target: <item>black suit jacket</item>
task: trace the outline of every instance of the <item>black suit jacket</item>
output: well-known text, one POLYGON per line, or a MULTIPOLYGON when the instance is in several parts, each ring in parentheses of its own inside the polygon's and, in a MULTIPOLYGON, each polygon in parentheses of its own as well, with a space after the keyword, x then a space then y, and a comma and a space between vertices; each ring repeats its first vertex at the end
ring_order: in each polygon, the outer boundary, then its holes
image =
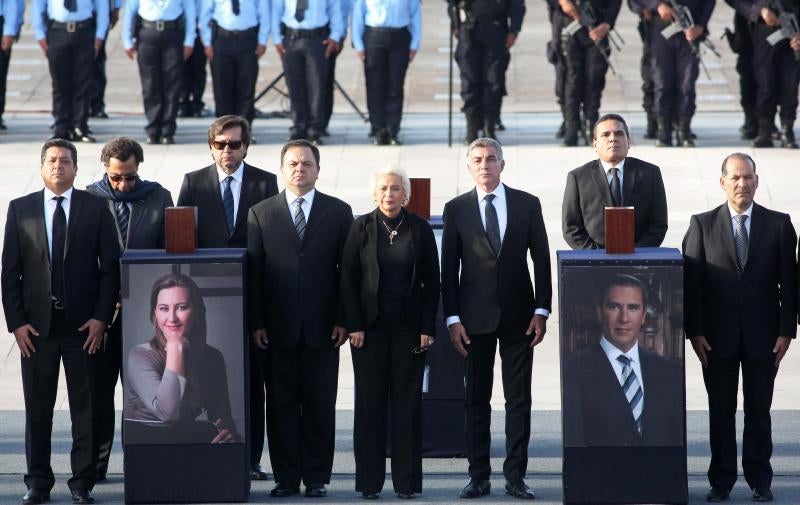
POLYGON ((330 346, 333 325, 343 325, 339 307, 340 270, 343 248, 353 217, 351 207, 341 200, 316 191, 302 242, 297 234, 284 192, 254 206, 248 215, 248 317, 250 330, 266 328, 271 346, 293 347, 302 342, 309 346, 319 348, 330 346))
MULTIPOLYGON (((610 189, 600 160, 595 160, 573 170, 568 174, 562 207, 562 230, 564 238, 572 249, 603 249, 605 240, 605 218, 604 207, 613 205, 610 189)), ((663 241, 668 227, 667 205, 664 186, 659 167, 635 158, 627 157, 624 164, 623 185, 623 206, 631 206, 635 208, 635 244, 640 247, 659 247, 663 241)))
POLYGON ((713 210, 691 217, 690 226, 683 241, 684 267, 684 306, 685 332, 687 337, 704 336, 712 348, 711 357, 732 358, 738 351, 741 343, 747 356, 757 359, 770 359, 777 336, 795 337, 797 328, 797 268, 795 260, 796 235, 789 215, 773 211, 753 203, 747 260, 743 271, 738 271, 731 216, 726 203, 713 210))
MULTIPOLYGON (((71 198, 64 258, 64 311, 68 327, 75 330, 88 320, 92 318, 111 324, 119 291, 119 244, 115 237, 114 223, 102 200, 86 192, 74 189, 71 198)), ((10 332, 29 323, 45 338, 50 328, 52 309, 48 239, 45 224, 43 191, 39 191, 11 201, 8 209, 2 258, 2 296, 6 322, 10 332)))
POLYGON ((508 220, 499 256, 495 255, 486 235, 481 218, 477 195, 474 189, 453 199, 446 204, 443 212, 444 228, 442 243, 442 291, 445 317, 458 315, 469 334, 483 334, 496 330, 501 321, 509 330, 523 332, 527 329, 536 308, 551 309, 552 293, 549 248, 540 203, 536 196, 505 186, 508 220), (533 261, 535 289, 531 279, 527 261, 528 250, 533 261))
POLYGON ((165 249, 165 208, 174 206, 170 192, 162 187, 151 191, 144 200, 138 200, 133 202, 129 221, 128 242, 125 244, 118 228, 115 205, 112 200, 106 199, 106 205, 111 213, 115 227, 116 233, 121 249, 165 249))
POLYGON ((683 382, 683 371, 679 364, 640 347, 639 351, 644 389, 644 403, 642 415, 642 434, 637 432, 632 412, 615 373, 604 351, 598 342, 572 356, 565 361, 562 375, 563 385, 563 408, 564 442, 566 446, 587 446, 604 447, 627 446, 682 446, 684 441, 685 406, 683 382))
POLYGON ((198 248, 247 248, 247 215, 250 208, 259 202, 277 194, 277 177, 273 174, 244 163, 244 171, 241 191, 233 234, 228 234, 224 208, 223 206, 216 166, 212 165, 186 174, 183 181, 177 204, 179 206, 197 206, 198 248))
MULTIPOLYGON (((378 228, 378 209, 361 216, 352 225, 346 241, 343 254, 342 287, 342 298, 345 308, 346 326, 350 332, 364 331, 376 321, 379 315, 379 284, 380 274, 378 258, 378 240, 380 236, 378 228)), ((410 287, 403 300, 404 319, 409 328, 426 335, 435 335, 435 320, 440 298, 440 276, 438 252, 433 232, 428 222, 412 213, 406 211, 406 219, 409 226, 414 257, 410 287)))

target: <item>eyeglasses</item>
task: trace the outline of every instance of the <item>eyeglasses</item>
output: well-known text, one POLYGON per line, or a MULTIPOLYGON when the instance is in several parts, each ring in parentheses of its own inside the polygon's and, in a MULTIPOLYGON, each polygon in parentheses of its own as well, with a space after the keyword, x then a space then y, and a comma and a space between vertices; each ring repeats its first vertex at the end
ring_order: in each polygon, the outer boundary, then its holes
POLYGON ((222 151, 228 146, 232 151, 240 149, 244 143, 240 140, 234 140, 232 141, 212 141, 211 145, 214 149, 222 151))
POLYGON ((124 175, 114 174, 108 176, 109 180, 116 183, 123 181, 130 182, 135 182, 139 178, 138 174, 132 174, 124 175))

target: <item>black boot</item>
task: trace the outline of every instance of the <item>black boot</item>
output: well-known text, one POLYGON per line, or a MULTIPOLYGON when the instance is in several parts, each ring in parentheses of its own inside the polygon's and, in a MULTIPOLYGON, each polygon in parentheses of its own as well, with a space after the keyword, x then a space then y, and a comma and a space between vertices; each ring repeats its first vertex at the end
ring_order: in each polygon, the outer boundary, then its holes
POLYGON ((557 132, 555 136, 556 139, 559 139, 564 138, 566 130, 566 123, 563 119, 557 131, 557 132))
POLYGON ((478 138, 478 132, 480 128, 481 124, 477 117, 468 115, 466 118, 467 120, 467 124, 466 135, 464 139, 464 144, 468 145, 472 142, 478 138))
POLYGON ((690 128, 691 121, 691 117, 682 117, 679 122, 679 125, 677 133, 678 143, 677 145, 681 147, 689 147, 691 148, 696 147, 691 135, 691 126, 690 128))
POLYGON ((594 126, 598 118, 594 117, 595 118, 588 118, 584 119, 584 135, 587 147, 588 146, 592 145, 593 141, 593 132, 594 126))
POLYGON ((757 117, 754 111, 748 108, 744 109, 744 116, 745 116, 743 125, 739 129, 741 140, 751 140, 755 139, 758 133, 758 122, 757 117))
POLYGON ((758 133, 751 145, 756 148, 769 148, 774 146, 772 138, 772 133, 774 126, 774 124, 771 118, 759 118, 758 125, 758 133))
POLYGON ((795 140, 795 136, 793 130, 793 121, 784 121, 782 124, 782 132, 781 137, 782 147, 787 148, 793 149, 797 149, 798 145, 795 140))
POLYGON ((654 140, 658 138, 658 125, 656 115, 649 113, 647 115, 647 121, 646 132, 643 138, 648 139, 654 140))
POLYGON ((577 141, 579 126, 579 122, 575 121, 567 121, 565 124, 565 132, 561 146, 564 147, 573 147, 578 145, 578 139, 577 141))
POLYGON ((657 117, 658 131, 658 137, 656 141, 656 147, 672 147, 672 120, 670 117, 662 116, 657 117))
POLYGON ((496 130, 496 120, 493 118, 486 118, 484 128, 484 136, 492 139, 497 141, 496 133, 495 128, 496 130))

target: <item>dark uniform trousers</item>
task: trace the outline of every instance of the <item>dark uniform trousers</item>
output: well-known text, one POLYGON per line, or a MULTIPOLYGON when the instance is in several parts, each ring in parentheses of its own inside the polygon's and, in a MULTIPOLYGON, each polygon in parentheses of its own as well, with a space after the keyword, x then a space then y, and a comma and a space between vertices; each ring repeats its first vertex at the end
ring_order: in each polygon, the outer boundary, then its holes
POLYGON ((510 56, 505 44, 508 29, 506 20, 486 20, 478 19, 473 26, 462 25, 456 49, 456 58, 459 68, 461 80, 461 96, 464 103, 464 110, 469 122, 472 118, 479 127, 496 124, 505 86, 505 72, 510 56))
POLYGON ((105 104, 104 99, 107 82, 106 64, 107 60, 106 45, 106 40, 103 40, 99 51, 94 61, 93 78, 90 93, 90 115, 105 110, 105 104))
MULTIPOLYGON (((603 51, 608 51, 608 40, 604 39, 597 46, 592 42, 586 30, 581 30, 573 36, 568 38, 562 38, 562 51, 566 68, 564 88, 565 118, 567 125, 579 125, 582 111, 584 120, 593 125, 599 116, 602 93, 605 86, 605 77, 608 67, 607 63, 600 52, 601 47, 603 51)), ((572 20, 564 16, 564 27, 572 20)))
POLYGON ((285 76, 289 90, 293 124, 292 133, 313 135, 320 135, 324 127, 327 107, 326 88, 329 74, 328 69, 329 62, 324 53, 325 47, 322 43, 327 37, 325 28, 295 31, 287 28, 283 41, 286 52, 283 60, 285 76))
MULTIPOLYGON (((1 120, 5 110, 5 105, 7 81, 7 77, 11 54, 11 48, 8 52, 0 51, 0 118, 1 120)), ((4 36, 3 29, 4 18, 0 15, 0 37, 4 36)))
POLYGON ((499 350, 502 363, 502 379, 506 401, 505 408, 506 458, 503 468, 504 475, 507 480, 515 482, 525 477, 528 459, 528 445, 530 438, 531 404, 531 384, 533 353, 530 347, 531 337, 505 328, 502 324, 493 333, 471 335, 471 343, 467 347, 468 354, 465 360, 466 385, 465 396, 465 424, 467 456, 469 463, 469 474, 472 479, 489 480, 491 472, 490 461, 491 437, 490 431, 491 415, 491 399, 496 345, 499 341, 499 350))
POLYGON ((325 106, 324 113, 323 130, 327 131, 330 120, 332 115, 334 103, 335 72, 336 64, 339 53, 334 53, 328 58, 327 73, 327 79, 325 89, 325 106))
POLYGON ((96 356, 96 382, 94 390, 95 398, 94 430, 95 444, 98 449, 96 469, 96 474, 107 474, 108 467, 115 431, 115 416, 114 397, 118 377, 121 381, 122 353, 122 314, 120 310, 111 326, 108 328, 103 345, 98 350, 96 356))
POLYGON ((181 103, 186 115, 193 115, 201 113, 204 108, 203 95, 205 90, 207 77, 206 68, 207 60, 198 30, 193 51, 189 59, 184 63, 183 72, 183 79, 181 103))
POLYGON ((405 75, 408 67, 411 36, 407 28, 379 28, 367 27, 364 36, 365 56, 365 73, 368 108, 372 131, 386 130, 390 136, 396 136, 399 131, 403 108, 405 75))
POLYGON ((780 105, 780 118, 782 123, 794 122, 798 105, 798 85, 800 81, 800 62, 796 61, 788 40, 783 40, 774 46, 770 46, 766 38, 776 30, 760 23, 754 26, 752 33, 753 43, 753 63, 758 92, 756 102, 760 117, 773 119, 780 105))
POLYGON ((740 103, 747 118, 751 116, 755 119, 756 113, 756 81, 753 66, 753 45, 750 24, 745 17, 735 12, 734 19, 735 36, 738 41, 737 46, 737 53, 736 70, 739 76, 740 96, 740 103))
POLYGON ((647 20, 641 16, 637 28, 643 46, 642 56, 640 62, 640 75, 642 79, 642 84, 641 88, 643 95, 643 109, 647 114, 649 118, 655 114, 654 97, 654 88, 652 76, 650 49, 649 38, 651 35, 651 26, 652 22, 647 20))
POLYGON ((94 58, 95 23, 89 19, 76 24, 83 25, 73 32, 51 26, 48 30, 46 36, 48 47, 47 55, 52 82, 53 114, 55 119, 54 134, 64 136, 70 128, 79 128, 86 132, 88 124, 90 93, 93 80, 94 58))
POLYGON ((255 116, 254 103, 255 87, 258 74, 258 59, 255 53, 258 43, 258 26, 246 30, 238 31, 229 31, 218 28, 213 30, 214 34, 213 44, 214 56, 211 63, 216 114, 217 118, 226 115, 237 115, 246 118, 251 124, 255 116))
POLYGON ((69 488, 73 490, 91 489, 95 482, 96 450, 93 443, 93 421, 94 399, 93 389, 96 371, 96 358, 82 349, 87 333, 78 333, 67 327, 63 310, 53 310, 50 330, 47 337, 30 336, 36 351, 28 358, 21 358, 23 387, 26 410, 26 454, 28 470, 24 478, 27 487, 48 490, 52 488, 55 481, 50 461, 53 412, 58 388, 59 361, 63 361, 66 378, 72 426, 72 448, 70 454, 72 476, 68 481, 69 488))
POLYGON ((154 28, 141 27, 138 33, 137 59, 142 87, 145 114, 147 121, 145 128, 147 135, 175 135, 176 121, 182 85, 184 29, 175 28, 160 31, 154 28))
POLYGON ((693 116, 696 108, 696 100, 695 83, 699 74, 699 61, 694 55, 688 42, 681 32, 666 40, 660 33, 667 25, 661 19, 652 21, 650 34, 651 54, 651 66, 653 77, 655 108, 657 115, 668 118, 689 119, 693 116))
MULTIPOLYGON (((356 458, 356 492, 377 493, 383 489, 386 467, 387 406, 391 427, 391 465, 394 491, 400 493, 422 493, 421 442, 421 391, 425 359, 424 354, 413 354, 412 349, 420 344, 420 334, 405 328, 400 320, 391 325, 382 324, 367 330, 365 334, 365 345, 361 348, 351 348, 356 388, 355 392, 354 447, 356 458)), ((396 311, 402 313, 402 304, 396 311)))

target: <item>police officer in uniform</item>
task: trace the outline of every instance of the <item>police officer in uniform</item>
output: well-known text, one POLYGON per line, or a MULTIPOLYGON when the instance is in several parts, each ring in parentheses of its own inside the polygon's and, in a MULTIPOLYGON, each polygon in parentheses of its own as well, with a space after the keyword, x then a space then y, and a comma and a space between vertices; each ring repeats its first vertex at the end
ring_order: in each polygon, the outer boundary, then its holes
POLYGON ((525 11, 525 0, 457 0, 456 9, 450 9, 451 20, 456 29, 457 43, 456 56, 461 78, 461 96, 464 103, 463 110, 467 119, 466 145, 478 138, 479 130, 483 129, 483 136, 495 138, 495 127, 499 118, 500 106, 505 87, 505 70, 508 64, 510 48, 514 45, 521 27, 525 11))
POLYGON ((596 26, 585 26, 571 36, 562 31, 560 38, 562 53, 566 67, 564 95, 565 125, 565 134, 562 146, 577 146, 577 134, 581 130, 587 141, 592 138, 592 129, 599 116, 600 101, 605 84, 605 75, 608 69, 607 56, 610 52, 607 36, 613 27, 621 7, 621 0, 559 0, 558 7, 554 12, 554 23, 564 29, 574 21, 586 23, 586 18, 582 19, 581 4, 590 6, 597 21, 596 26), (583 114, 583 123, 581 123, 581 110, 583 114))
POLYGON ((662 30, 674 22, 677 14, 668 2, 657 0, 630 0, 633 4, 640 8, 646 8, 656 13, 650 28, 649 39, 654 88, 655 107, 658 125, 658 137, 656 145, 660 147, 672 146, 673 117, 677 118, 678 129, 677 133, 678 145, 685 147, 694 147, 694 142, 691 137, 691 121, 696 109, 695 83, 699 73, 699 58, 692 52, 707 34, 707 24, 715 6, 716 0, 677 0, 678 4, 688 8, 695 23, 692 27, 667 39, 661 34, 662 30))
POLYGON ((181 92, 184 61, 192 54, 195 38, 196 13, 194 0, 127 0, 123 21, 122 41, 127 55, 132 59, 137 54, 145 112, 147 123, 145 128, 147 144, 174 144, 178 106, 181 92))
POLYGON ((551 40, 547 42, 546 49, 546 55, 549 62, 554 65, 555 75, 555 84, 554 89, 556 97, 562 116, 562 120, 556 135, 557 139, 563 138, 565 133, 564 87, 566 69, 560 49, 560 37, 561 29, 554 17, 554 13, 558 8, 558 0, 546 0, 547 6, 548 17, 551 27, 551 40))
POLYGON ((0 0, 0 110, 0 130, 5 130, 6 126, 2 118, 5 108, 5 102, 7 75, 9 66, 12 46, 19 32, 19 20, 22 16, 18 0, 0 0))
MULTIPOLYGON (((726 37, 732 51, 737 55, 736 70, 739 76, 740 100, 744 115, 744 123, 740 128, 741 140, 752 140, 756 137, 758 130, 758 117, 756 107, 756 83, 753 68, 753 45, 751 32, 753 28, 752 22, 735 10, 733 22, 734 28, 733 32, 726 29, 726 37)), ((735 0, 725 0, 727 4, 735 9, 735 0)))
MULTIPOLYGON (((206 71, 207 61, 200 35, 199 28, 196 27, 195 45, 191 55, 184 63, 183 74, 182 93, 178 113, 178 117, 204 117, 205 109, 205 104, 203 101, 203 95, 206 87, 207 73, 206 71)), ((202 0, 195 0, 196 12, 199 13, 202 7, 202 0)))
POLYGON ((771 135, 775 115, 780 105, 781 141, 783 148, 798 148, 793 130, 798 104, 798 85, 800 81, 800 35, 795 35, 790 39, 781 40, 772 46, 767 39, 779 29, 781 13, 794 14, 796 19, 800 18, 800 0, 770 0, 766 1, 744 0, 734 0, 734 6, 738 12, 752 23, 753 63, 757 91, 756 100, 756 109, 758 113, 758 133, 752 145, 756 147, 773 147, 771 135))
POLYGON ((290 97, 293 126, 290 130, 289 140, 307 139, 318 145, 322 143, 321 137, 325 128, 327 102, 326 89, 329 79, 329 59, 341 49, 339 41, 344 37, 345 27, 343 21, 341 0, 274 0, 272 4, 273 40, 276 50, 282 59, 290 97))
POLYGON ((109 0, 47 0, 32 2, 31 21, 36 39, 48 59, 52 83, 53 115, 55 119, 53 138, 60 138, 86 142, 96 142, 88 130, 89 102, 95 58, 101 47, 109 26, 109 0))
POLYGON ((336 61, 344 46, 344 41, 347 35, 347 28, 350 23, 351 10, 353 5, 353 0, 340 0, 343 31, 342 37, 338 42, 338 50, 329 57, 328 62, 328 71, 327 82, 325 90, 325 98, 326 102, 324 114, 324 123, 322 132, 322 136, 329 136, 328 127, 333 112, 334 98, 335 76, 336 61))
MULTIPOLYGON (((107 58, 105 38, 95 60, 93 80, 91 89, 90 110, 91 118, 108 119, 108 116, 105 110, 105 103, 104 99, 107 82, 106 66, 107 58)), ((110 0, 109 25, 109 32, 113 29, 119 19, 119 13, 121 6, 121 0, 110 0)))
POLYGON ((421 9, 420 0, 387 0, 376 2, 364 0, 354 0, 352 21, 353 45, 360 59, 364 62, 368 109, 375 145, 399 145, 398 133, 400 128, 403 104, 403 89, 407 67, 419 49, 421 34, 421 9))
POLYGON ((265 52, 270 29, 269 1, 265 0, 203 0, 199 20, 200 33, 206 56, 211 66, 216 116, 237 115, 245 118, 251 126, 255 115, 254 100, 258 69, 258 60, 265 52))
POLYGON ((640 61, 640 73, 642 80, 643 108, 646 113, 647 122, 646 125, 645 139, 655 140, 657 137, 657 118, 654 105, 654 96, 652 74, 650 66, 650 47, 648 39, 651 31, 651 25, 656 14, 654 11, 642 7, 628 0, 628 6, 639 18, 639 22, 637 26, 637 30, 642 41, 643 48, 642 57, 640 61))

